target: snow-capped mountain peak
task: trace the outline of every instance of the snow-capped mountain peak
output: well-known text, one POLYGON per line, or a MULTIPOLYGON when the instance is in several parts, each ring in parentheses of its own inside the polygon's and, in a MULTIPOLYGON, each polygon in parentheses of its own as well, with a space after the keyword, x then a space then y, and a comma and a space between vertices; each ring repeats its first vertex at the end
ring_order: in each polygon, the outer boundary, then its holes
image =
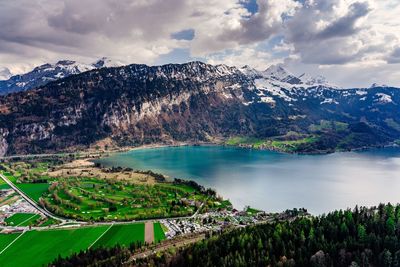
POLYGON ((304 84, 310 86, 321 86, 338 89, 339 88, 338 86, 333 84, 327 80, 324 76, 320 75, 314 76, 309 75, 309 74, 304 73, 298 77, 302 82, 304 84))
POLYGON ((290 84, 298 84, 301 82, 298 77, 297 77, 286 70, 282 65, 278 64, 279 65, 272 65, 262 72, 264 78, 290 84))
POLYGON ((33 70, 27 73, 8 77, 5 75, 6 79, 1 81, 2 73, 0 68, 0 94, 7 94, 13 92, 22 91, 41 86, 49 82, 66 77, 95 69, 107 67, 113 67, 122 66, 123 64, 119 62, 113 61, 105 57, 103 57, 93 63, 89 64, 79 62, 71 60, 61 60, 53 64, 47 63, 34 68, 33 70))
POLYGON ((119 67, 124 65, 124 64, 118 61, 115 61, 110 59, 106 57, 103 57, 101 58, 95 62, 91 64, 92 66, 96 68, 113 67, 119 67))
POLYGON ((255 79, 253 78, 262 77, 262 73, 254 68, 253 68, 248 65, 245 65, 238 69, 242 72, 242 73, 249 77, 255 79))
POLYGON ((272 65, 270 66, 262 73, 266 76, 277 80, 281 80, 285 78, 290 75, 289 72, 284 69, 281 65, 272 65))
POLYGON ((377 83, 373 83, 370 87, 371 88, 384 87, 388 87, 388 85, 384 84, 377 83))

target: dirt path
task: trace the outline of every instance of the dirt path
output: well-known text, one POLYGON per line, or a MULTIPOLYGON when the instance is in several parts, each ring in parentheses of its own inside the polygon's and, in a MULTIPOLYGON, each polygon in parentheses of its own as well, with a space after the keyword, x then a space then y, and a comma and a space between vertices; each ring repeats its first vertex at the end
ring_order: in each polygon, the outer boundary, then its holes
POLYGON ((155 247, 146 249, 147 250, 132 255, 126 263, 134 262, 136 259, 145 258, 154 254, 160 252, 164 251, 172 247, 177 248, 184 247, 193 243, 199 242, 205 238, 205 234, 196 234, 198 235, 187 237, 183 237, 183 239, 173 240, 168 240, 163 242, 159 244, 155 247))
POLYGON ((146 222, 145 225, 145 242, 149 244, 153 243, 154 241, 154 231, 153 222, 146 222))

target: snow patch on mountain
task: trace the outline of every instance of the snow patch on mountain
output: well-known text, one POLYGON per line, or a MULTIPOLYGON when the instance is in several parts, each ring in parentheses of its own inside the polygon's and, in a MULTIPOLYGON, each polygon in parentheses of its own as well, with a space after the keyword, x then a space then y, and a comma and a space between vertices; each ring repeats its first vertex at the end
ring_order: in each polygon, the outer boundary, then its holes
POLYGON ((331 98, 328 98, 324 99, 324 100, 319 103, 321 104, 339 104, 337 101, 331 98))
POLYGON ((375 99, 375 102, 377 102, 381 104, 383 104, 392 103, 393 101, 391 96, 383 93, 378 93, 374 96, 378 97, 375 99))
POLYGON ((389 87, 389 86, 385 84, 374 83, 369 87, 372 88, 385 87, 389 87))
POLYGON ((264 96, 264 92, 267 92, 273 95, 281 98, 289 102, 294 100, 294 99, 287 95, 282 86, 282 84, 277 83, 264 78, 260 79, 257 79, 254 81, 256 89, 263 93, 264 96))

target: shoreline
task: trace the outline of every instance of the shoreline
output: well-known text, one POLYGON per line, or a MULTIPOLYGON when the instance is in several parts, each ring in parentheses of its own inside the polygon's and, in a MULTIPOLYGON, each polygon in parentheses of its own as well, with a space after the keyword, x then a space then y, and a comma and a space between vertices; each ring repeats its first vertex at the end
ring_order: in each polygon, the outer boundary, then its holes
POLYGON ((94 150, 90 148, 89 149, 72 151, 65 151, 58 153, 23 154, 18 154, 2 156, 0 158, 0 162, 9 159, 21 159, 55 157, 59 157, 78 156, 79 159, 102 158, 107 157, 113 154, 120 153, 124 153, 137 150, 146 149, 152 149, 174 147, 197 146, 218 146, 230 148, 237 148, 254 150, 267 151, 292 155, 326 155, 338 153, 359 152, 373 149, 396 148, 400 148, 400 145, 394 142, 387 144, 359 147, 346 150, 326 150, 306 152, 292 152, 269 147, 256 148, 251 145, 242 144, 234 145, 230 145, 223 142, 192 142, 163 143, 143 144, 144 145, 119 147, 114 149, 106 150, 94 150))

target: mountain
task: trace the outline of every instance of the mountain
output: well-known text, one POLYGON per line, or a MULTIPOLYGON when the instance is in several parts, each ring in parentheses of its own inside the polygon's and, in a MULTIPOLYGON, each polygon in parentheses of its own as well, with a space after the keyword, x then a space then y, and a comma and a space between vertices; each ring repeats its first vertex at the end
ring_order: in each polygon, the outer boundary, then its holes
POLYGON ((222 65, 211 65, 200 62, 191 62, 183 64, 169 64, 161 66, 151 66, 136 64, 121 67, 95 69, 47 83, 41 87, 0 97, 0 154, 38 153, 81 149, 106 140, 113 145, 121 146, 151 143, 172 143, 179 141, 199 142, 208 141, 215 142, 241 136, 264 140, 293 141, 306 137, 313 141, 297 148, 296 152, 310 153, 390 144, 400 138, 400 89, 390 87, 382 87, 338 90, 318 84, 306 83, 299 77, 284 74, 284 69, 277 68, 259 72, 248 67, 239 68, 222 65))
POLYGON ((108 67, 116 67, 122 65, 109 59, 104 57, 91 64, 86 64, 68 60, 61 60, 54 64, 44 64, 35 68, 31 71, 27 73, 19 75, 11 76, 11 72, 7 75, 7 69, 5 68, 3 75, 0 69, 0 95, 4 95, 9 93, 28 90, 34 88, 41 86, 49 82, 87 71, 99 68, 108 67), (6 79, 1 80, 2 75, 6 79))

